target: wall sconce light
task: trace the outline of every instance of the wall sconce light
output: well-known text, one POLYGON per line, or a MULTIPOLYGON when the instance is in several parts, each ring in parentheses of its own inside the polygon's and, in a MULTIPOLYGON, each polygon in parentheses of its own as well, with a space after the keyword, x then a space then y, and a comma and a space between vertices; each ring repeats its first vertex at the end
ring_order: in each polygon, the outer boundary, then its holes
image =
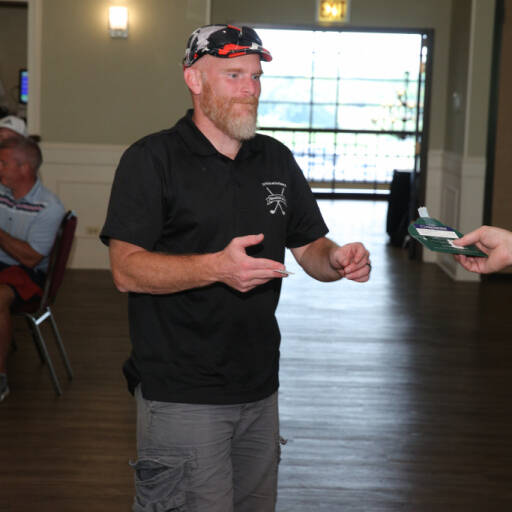
POLYGON ((128 8, 120 6, 110 6, 109 9, 109 33, 112 38, 128 38, 128 8))
POLYGON ((349 19, 348 15, 349 15, 350 0, 317 0, 317 22, 338 23, 346 23, 349 19))

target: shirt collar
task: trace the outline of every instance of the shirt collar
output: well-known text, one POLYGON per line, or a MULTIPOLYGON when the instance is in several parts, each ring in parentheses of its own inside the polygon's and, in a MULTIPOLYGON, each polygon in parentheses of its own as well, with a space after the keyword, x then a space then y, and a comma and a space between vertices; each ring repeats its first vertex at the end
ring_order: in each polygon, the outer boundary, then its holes
MULTIPOLYGON (((193 109, 189 109, 184 117, 177 122, 176 128, 189 148, 192 152, 202 156, 221 155, 213 145, 201 131, 197 127, 192 119, 193 113, 193 109)), ((252 153, 259 150, 258 135, 254 138, 243 142, 241 147, 237 155, 236 159, 245 159, 252 153)))
POLYGON ((18 199, 15 199, 10 188, 4 186, 4 185, 0 184, 0 193, 3 193, 9 196, 13 201, 18 202, 29 202, 37 195, 42 185, 40 180, 38 176, 33 186, 26 195, 18 199))
POLYGON ((35 197, 39 192, 42 186, 40 179, 37 177, 35 182, 32 188, 31 189, 22 199, 29 201, 35 197))

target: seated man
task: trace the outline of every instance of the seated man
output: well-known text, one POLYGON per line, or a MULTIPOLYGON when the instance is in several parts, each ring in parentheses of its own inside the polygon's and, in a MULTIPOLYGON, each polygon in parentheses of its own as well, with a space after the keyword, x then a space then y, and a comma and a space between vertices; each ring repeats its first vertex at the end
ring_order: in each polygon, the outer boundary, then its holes
POLYGON ((24 137, 0 141, 0 402, 9 394, 6 367, 6 362, 9 345, 12 338, 10 308, 17 301, 26 301, 42 295, 42 290, 48 265, 48 258, 58 229, 65 212, 63 205, 57 197, 43 186, 38 177, 38 170, 42 162, 41 152, 36 142, 24 137))
POLYGON ((12 138, 19 138, 27 136, 27 132, 26 125, 23 119, 15 116, 6 116, 0 120, 0 142, 12 138))

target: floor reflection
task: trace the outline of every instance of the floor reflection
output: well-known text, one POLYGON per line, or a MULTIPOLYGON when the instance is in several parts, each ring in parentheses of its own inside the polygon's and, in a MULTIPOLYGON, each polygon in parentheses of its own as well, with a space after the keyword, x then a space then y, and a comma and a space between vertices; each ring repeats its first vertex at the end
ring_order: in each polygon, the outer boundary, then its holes
POLYGON ((288 253, 286 266, 296 274, 285 279, 278 317, 283 335, 280 400, 282 436, 290 440, 284 450, 280 473, 279 511, 341 510, 394 511, 495 510, 481 507, 491 489, 495 505, 512 504, 512 492, 505 483, 512 477, 512 446, 506 429, 512 428, 512 351, 509 347, 510 316, 502 304, 511 288, 491 283, 455 283, 436 266, 409 260, 405 250, 388 246, 385 230, 387 202, 320 201, 321 210, 331 231, 330 236, 339 243, 362 241, 372 253, 372 279, 366 284, 347 282, 317 283, 305 274, 288 253), (489 474, 502 481, 489 484, 489 474), (498 433, 490 444, 485 436, 498 433))

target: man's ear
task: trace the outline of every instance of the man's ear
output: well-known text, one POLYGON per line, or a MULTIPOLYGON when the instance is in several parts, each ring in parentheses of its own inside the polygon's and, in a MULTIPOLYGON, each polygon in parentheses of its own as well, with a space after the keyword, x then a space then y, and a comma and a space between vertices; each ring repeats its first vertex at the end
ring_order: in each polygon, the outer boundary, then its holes
POLYGON ((28 162, 24 162, 20 164, 19 169, 21 174, 26 177, 31 179, 35 179, 37 177, 37 173, 28 162))
POLYGON ((187 86, 190 90, 192 94, 197 95, 201 93, 202 87, 202 81, 200 69, 189 67, 184 70, 184 79, 187 86))

